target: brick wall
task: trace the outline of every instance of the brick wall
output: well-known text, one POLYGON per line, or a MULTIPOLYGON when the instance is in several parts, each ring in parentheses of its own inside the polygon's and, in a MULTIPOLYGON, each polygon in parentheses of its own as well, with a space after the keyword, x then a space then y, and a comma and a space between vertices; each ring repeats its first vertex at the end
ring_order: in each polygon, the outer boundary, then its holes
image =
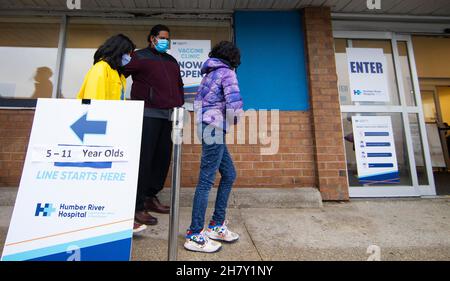
POLYGON ((0 186, 8 186, 13 187, 19 185, 24 161, 33 119, 34 115, 34 111, 28 110, 0 110, 0 186))
MULTIPOLYGON (((260 149, 268 145, 256 144, 249 144, 247 139, 246 144, 232 144, 228 146, 233 157, 237 170, 238 177, 236 187, 313 187, 315 183, 311 123, 309 112, 280 112, 279 119, 280 123, 279 128, 279 152, 274 155, 260 155, 260 149)), ((34 114, 32 110, 0 110, 0 186, 18 186, 19 184, 34 114)), ((183 148, 182 187, 192 187, 196 185, 198 178, 201 150, 201 146, 197 144, 185 144, 183 148)), ((170 187, 170 172, 165 185, 170 187)), ((247 122, 246 130, 248 135, 249 122, 247 122)), ((269 114, 268 123, 272 119, 269 114)), ((221 177, 217 176, 217 183, 221 177)))
MULTIPOLYGON (((237 179, 236 186, 245 187, 311 187, 315 186, 315 180, 313 154, 311 123, 309 112, 280 112, 279 119, 279 148, 278 153, 271 155, 261 155, 261 148, 269 146, 263 145, 258 141, 258 144, 249 144, 248 137, 248 130, 250 123, 247 121, 246 130, 247 139, 246 144, 237 144, 236 139, 234 144, 228 146, 229 150, 232 155, 237 171, 237 179)), ((182 156, 183 162, 182 175, 183 186, 187 186, 191 187, 196 185, 198 180, 201 150, 201 145, 184 145, 182 156)), ((217 184, 220 177, 218 175, 216 181, 217 184)), ((268 118, 269 123, 272 118, 268 118)), ((169 185, 168 180, 165 184, 169 185)))
POLYGON ((323 200, 348 200, 348 184, 346 172, 346 164, 343 140, 336 71, 330 9, 328 8, 304 8, 304 21, 308 70, 310 93, 312 124, 314 135, 314 150, 316 170, 316 186, 320 189, 323 200))

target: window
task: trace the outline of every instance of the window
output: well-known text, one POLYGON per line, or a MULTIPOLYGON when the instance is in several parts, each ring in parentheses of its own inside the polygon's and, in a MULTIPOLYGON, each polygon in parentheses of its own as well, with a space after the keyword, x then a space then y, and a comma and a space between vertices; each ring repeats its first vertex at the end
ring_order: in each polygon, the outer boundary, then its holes
MULTIPOLYGON (((75 98, 81 86, 85 76, 93 63, 93 57, 95 52, 100 45, 111 36, 121 33, 127 36, 136 44, 138 49, 145 48, 148 46, 147 37, 152 27, 159 23, 167 25, 171 31, 171 39, 184 39, 211 40, 212 46, 222 40, 231 40, 230 35, 231 33, 229 23, 225 22, 210 22, 204 23, 165 21, 152 22, 135 20, 131 21, 121 20, 99 20, 71 19, 67 31, 67 43, 65 52, 65 56, 61 97, 66 98, 75 98)), ((131 76, 127 80, 126 95, 129 99, 132 82, 131 76)))
MULTIPOLYGON (((231 23, 228 19, 216 20, 179 20, 117 19, 75 18, 70 17, 68 21, 65 50, 58 50, 59 38, 61 26, 61 17, 38 18, 26 17, 1 17, 0 22, 0 60, 2 64, 0 71, 0 106, 13 107, 34 107, 36 98, 75 98, 81 86, 86 74, 92 65, 94 53, 101 44, 112 35, 123 33, 132 39, 139 49, 147 47, 147 37, 152 26, 159 24, 166 24, 171 30, 171 39, 186 39, 211 40, 212 45, 224 40, 232 40, 231 23), (57 63, 58 51, 64 55, 63 68, 60 73, 62 77, 60 88, 62 93, 56 93, 57 63)), ((129 97, 132 82, 130 77, 127 84, 127 97, 129 97)))
POLYGON ((0 18, 0 60, 3 64, 0 68, 0 97, 3 99, 24 99, 51 98, 55 84, 55 74, 58 48, 59 26, 60 18, 51 19, 42 19, 36 20, 28 18, 0 18))

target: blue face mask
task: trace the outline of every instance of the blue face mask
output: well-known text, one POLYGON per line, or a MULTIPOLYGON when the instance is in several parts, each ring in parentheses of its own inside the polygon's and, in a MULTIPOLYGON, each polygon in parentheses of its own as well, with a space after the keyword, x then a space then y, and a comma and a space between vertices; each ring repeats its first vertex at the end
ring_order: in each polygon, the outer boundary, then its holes
POLYGON ((128 64, 131 60, 131 56, 128 54, 124 54, 122 57, 122 66, 124 66, 128 64))
POLYGON ((167 51, 169 47, 169 40, 165 39, 157 39, 157 44, 155 44, 155 48, 158 52, 163 53, 167 52, 167 51))

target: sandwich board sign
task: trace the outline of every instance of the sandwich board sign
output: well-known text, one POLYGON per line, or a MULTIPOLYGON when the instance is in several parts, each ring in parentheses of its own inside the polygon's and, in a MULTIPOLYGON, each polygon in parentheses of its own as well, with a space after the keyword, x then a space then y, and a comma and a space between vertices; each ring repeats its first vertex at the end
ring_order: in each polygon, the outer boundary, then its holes
POLYGON ((93 100, 88 104, 83 104, 81 100, 39 99, 37 105, 21 180, 7 237, 2 255, 2 261, 126 261, 130 259, 141 142, 142 120, 144 106, 142 101, 107 101, 93 100))

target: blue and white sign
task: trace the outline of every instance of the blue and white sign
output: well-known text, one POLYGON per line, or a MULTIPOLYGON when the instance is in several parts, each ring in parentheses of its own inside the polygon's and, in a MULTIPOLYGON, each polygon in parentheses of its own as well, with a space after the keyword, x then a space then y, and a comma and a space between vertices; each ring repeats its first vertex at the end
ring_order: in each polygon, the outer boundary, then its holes
POLYGON ((80 100, 48 99, 39 99, 37 105, 23 172, 12 218, 2 256, 3 261, 41 260, 46 261, 126 261, 130 259, 140 151, 143 109, 143 101, 106 101, 92 100, 90 105, 83 105, 80 100))
POLYGON ((178 61, 184 85, 185 99, 187 103, 192 103, 199 86, 202 80, 201 69, 204 62, 209 58, 208 56, 211 50, 211 40, 171 40, 171 47, 168 52, 178 61))
POLYGON ((399 176, 391 118, 390 116, 352 116, 352 121, 356 159, 357 163, 358 178, 360 183, 365 185, 382 184, 395 184, 399 183, 399 176))
POLYGON ((346 48, 347 56, 348 69, 349 77, 351 98, 353 102, 388 102, 389 98, 387 76, 387 64, 383 49, 371 48, 346 48))

